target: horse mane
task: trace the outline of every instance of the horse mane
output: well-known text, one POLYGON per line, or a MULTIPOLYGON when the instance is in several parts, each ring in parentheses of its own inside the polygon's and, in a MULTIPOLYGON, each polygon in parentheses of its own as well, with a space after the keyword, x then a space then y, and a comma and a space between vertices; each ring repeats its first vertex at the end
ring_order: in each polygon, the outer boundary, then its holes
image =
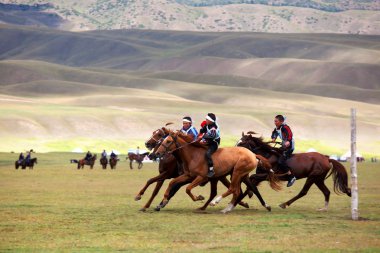
POLYGON ((192 137, 191 137, 188 135, 179 130, 175 131, 177 132, 171 132, 176 135, 175 136, 180 138, 186 142, 187 143, 191 143, 190 145, 195 147, 207 149, 207 146, 203 145, 198 141, 193 141, 192 137))
POLYGON ((279 148, 273 147, 269 145, 269 143, 264 141, 263 137, 255 137, 251 134, 245 136, 249 136, 249 141, 251 141, 252 140, 255 144, 255 146, 259 147, 265 151, 269 153, 274 153, 281 154, 282 150, 279 148))

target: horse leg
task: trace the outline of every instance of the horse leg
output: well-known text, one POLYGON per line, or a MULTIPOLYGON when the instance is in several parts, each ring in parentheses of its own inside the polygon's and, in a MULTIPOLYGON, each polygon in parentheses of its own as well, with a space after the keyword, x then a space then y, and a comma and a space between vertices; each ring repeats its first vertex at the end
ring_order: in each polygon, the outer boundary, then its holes
POLYGON ((181 183, 191 179, 191 176, 188 174, 184 174, 182 175, 178 177, 173 179, 169 184, 169 185, 166 190, 164 196, 164 200, 163 198, 162 203, 163 206, 160 207, 164 207, 168 202, 168 198, 171 190, 174 184, 181 183))
MULTIPOLYGON (((229 188, 230 187, 230 183, 227 179, 226 177, 223 177, 219 179, 223 184, 225 186, 227 187, 225 188, 229 188)), ((238 204, 246 208, 250 208, 249 207, 248 203, 240 201, 244 198, 241 198, 239 199, 237 204, 238 204)), ((245 194, 244 197, 246 196, 245 194)), ((236 207, 236 204, 235 205, 236 207)))
POLYGON ((141 162, 139 162, 138 169, 141 169, 143 165, 143 163, 141 162))
POLYGON ((319 211, 327 211, 328 209, 330 193, 329 189, 327 187, 324 182, 324 178, 320 178, 322 179, 315 182, 315 183, 320 190, 321 190, 324 195, 325 199, 325 206, 322 208, 316 209, 319 211))
POLYGON ((130 161, 130 167, 131 171, 133 168, 132 164, 133 160, 131 158, 130 161))
POLYGON ((197 197, 199 196, 195 197, 191 192, 191 190, 203 182, 207 181, 208 179, 201 176, 197 176, 186 189, 186 192, 190 197, 193 201, 196 201, 201 200, 197 197))
MULTIPOLYGON (((211 201, 217 194, 217 185, 219 180, 215 179, 211 179, 210 182, 210 195, 208 200, 207 201, 202 207, 198 208, 198 210, 205 210, 211 201)), ((226 179, 225 177, 224 179, 226 179)))
MULTIPOLYGON (((170 191, 169 195, 167 200, 169 201, 183 185, 185 185, 191 182, 191 178, 187 180, 186 181, 174 184, 170 191)), ((165 207, 166 206, 168 202, 164 205, 162 200, 159 205, 155 208, 155 211, 160 211, 160 209, 165 207)), ((198 200, 203 200, 204 198, 203 196, 199 195, 198 198, 198 200)))
POLYGON ((144 187, 141 189, 135 198, 136 201, 140 200, 142 195, 143 195, 148 187, 153 183, 161 180, 162 181, 166 179, 167 179, 167 174, 168 173, 164 172, 160 174, 159 175, 148 180, 144 187))
POLYGON ((157 182, 157 183, 151 196, 147 203, 140 209, 140 211, 144 211, 148 208, 149 208, 153 200, 156 196, 161 188, 164 182, 164 180, 160 180, 158 181, 157 182))
POLYGON ((313 177, 308 177, 305 183, 305 184, 302 189, 299 193, 299 194, 294 197, 288 201, 281 204, 279 206, 284 209, 288 206, 289 206, 298 199, 306 195, 308 191, 312 185, 315 181, 315 178, 313 177))
MULTIPOLYGON (((250 179, 249 179, 248 176, 244 177, 243 181, 247 186, 256 196, 259 200, 262 206, 263 206, 269 211, 271 211, 271 207, 264 201, 256 185, 252 183, 250 179)), ((240 197, 244 196, 244 194, 240 194, 240 195, 237 200, 239 200, 240 197)), ((248 189, 246 192, 248 193, 248 189)))

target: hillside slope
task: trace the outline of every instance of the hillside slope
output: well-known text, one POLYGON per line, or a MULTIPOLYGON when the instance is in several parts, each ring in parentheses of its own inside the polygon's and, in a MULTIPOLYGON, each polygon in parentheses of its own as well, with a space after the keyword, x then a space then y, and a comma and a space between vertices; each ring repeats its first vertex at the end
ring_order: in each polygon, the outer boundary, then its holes
POLYGON ((0 22, 11 24, 25 24, 52 27, 67 30, 77 31, 107 29, 144 29, 167 30, 206 31, 239 31, 285 33, 334 33, 357 34, 380 34, 380 25, 378 21, 380 14, 380 6, 379 1, 346 1, 342 0, 334 1, 291 1, 285 0, 268 1, 264 0, 256 1, 227 1, 223 0, 217 1, 146 0, 132 1, 98 1, 94 0, 82 1, 75 1, 71 0, 63 1, 53 0, 48 2, 52 5, 36 14, 32 7, 36 4, 46 3, 38 0, 2 0, 7 4, 12 5, 12 11, 0 9, 0 22), (27 9, 17 8, 22 4, 32 6, 27 9), (50 23, 45 19, 50 17, 50 23))

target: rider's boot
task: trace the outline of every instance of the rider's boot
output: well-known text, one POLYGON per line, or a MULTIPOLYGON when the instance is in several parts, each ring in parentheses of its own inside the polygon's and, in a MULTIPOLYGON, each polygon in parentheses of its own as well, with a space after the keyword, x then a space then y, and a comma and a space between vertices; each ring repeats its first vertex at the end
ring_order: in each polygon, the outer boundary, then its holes
POLYGON ((215 175, 214 169, 212 166, 208 168, 208 172, 207 177, 211 178, 212 177, 215 175))

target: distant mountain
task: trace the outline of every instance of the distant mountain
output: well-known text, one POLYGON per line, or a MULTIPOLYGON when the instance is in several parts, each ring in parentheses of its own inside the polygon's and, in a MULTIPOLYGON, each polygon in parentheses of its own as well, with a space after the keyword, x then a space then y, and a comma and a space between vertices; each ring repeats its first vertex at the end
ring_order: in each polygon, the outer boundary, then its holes
POLYGON ((296 0, 194 0, 140 0, 98 1, 94 0, 80 1, 68 0, 64 1, 52 0, 47 3, 39 0, 3 0, 0 6, 0 22, 10 24, 19 24, 43 27, 51 27, 64 30, 79 31, 105 29, 143 29, 197 31, 238 31, 284 33, 334 33, 357 34, 380 34, 380 0, 363 0, 359 1, 347 0, 332 1, 328 0, 310 0, 306 1, 296 0))

